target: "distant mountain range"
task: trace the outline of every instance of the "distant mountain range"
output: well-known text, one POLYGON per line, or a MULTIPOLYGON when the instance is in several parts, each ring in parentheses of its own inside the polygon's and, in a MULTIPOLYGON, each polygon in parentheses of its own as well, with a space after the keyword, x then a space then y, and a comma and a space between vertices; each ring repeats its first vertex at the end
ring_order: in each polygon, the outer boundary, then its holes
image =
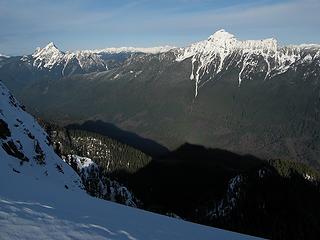
POLYGON ((73 53, 63 52, 56 48, 52 43, 28 56, 0 57, 0 78, 35 115, 63 124, 79 124, 95 121, 104 122, 135 133, 142 137, 154 140, 168 148, 173 149, 186 142, 221 148, 240 153, 250 153, 262 158, 275 158, 290 159, 309 163, 319 168, 320 142, 320 46, 313 44, 305 45, 279 46, 275 39, 241 41, 224 30, 219 30, 206 40, 198 42, 184 48, 133 49, 129 48, 103 50, 81 51, 73 53))
MULTIPOLYGON (((52 41, 49 44, 42 48, 38 47, 32 55, 27 55, 20 57, 15 57, 16 60, 30 70, 39 71, 52 76, 59 77, 66 76, 78 73, 85 73, 99 71, 103 71, 112 68, 115 62, 121 62, 132 54, 135 53, 152 53, 154 54, 168 51, 173 48, 168 46, 149 48, 135 48, 131 47, 111 48, 96 50, 84 50, 73 52, 64 52, 58 49, 52 41)), ((0 58, 4 59, 11 57, 0 54, 0 58)), ((13 63, 10 61, 4 62, 1 64, 13 63)))

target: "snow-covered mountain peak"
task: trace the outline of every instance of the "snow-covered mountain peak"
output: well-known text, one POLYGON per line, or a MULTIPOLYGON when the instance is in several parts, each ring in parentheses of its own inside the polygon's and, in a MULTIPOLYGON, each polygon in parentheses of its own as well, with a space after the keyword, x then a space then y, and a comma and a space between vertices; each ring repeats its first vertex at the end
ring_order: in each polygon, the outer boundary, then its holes
POLYGON ((42 55, 42 56, 46 55, 61 54, 63 53, 56 47, 56 45, 52 42, 51 42, 46 45, 46 46, 42 48, 38 47, 34 53, 31 55, 34 57, 38 57, 42 55))
POLYGON ((194 44, 200 46, 200 50, 203 45, 204 45, 204 49, 203 50, 207 52, 210 51, 219 51, 219 49, 223 51, 228 50, 226 51, 239 47, 239 42, 235 37, 234 35, 228 32, 223 29, 222 29, 209 36, 207 40, 202 42, 196 43, 194 44))
POLYGON ((208 37, 208 41, 212 41, 223 40, 232 39, 236 37, 232 34, 228 32, 223 29, 221 29, 217 31, 213 34, 208 37))
POLYGON ((59 50, 53 42, 49 42, 45 47, 47 49, 54 49, 59 50))
POLYGON ((195 80, 196 84, 195 97, 198 93, 198 88, 202 87, 205 83, 219 74, 223 70, 230 68, 238 69, 239 73, 238 81, 240 85, 243 78, 250 79, 250 74, 257 72, 263 72, 265 75, 264 79, 286 72, 294 63, 309 61, 320 57, 320 52, 319 45, 306 45, 279 47, 276 39, 270 38, 259 40, 238 40, 233 34, 226 32, 223 28, 212 35, 206 40, 195 43, 185 48, 177 50, 176 61, 182 61, 186 59, 191 58, 192 67, 190 77, 191 80, 195 80), (260 67, 258 71, 257 65, 260 67))
POLYGON ((51 42, 42 48, 37 48, 32 57, 34 59, 33 66, 39 69, 49 69, 49 71, 56 67, 61 71, 62 76, 64 76, 68 70, 69 74, 71 72, 76 71, 76 69, 80 69, 82 71, 88 71, 91 69, 97 69, 102 70, 106 69, 106 65, 100 57, 96 54, 90 51, 63 52, 59 50, 53 42, 51 42))
POLYGON ((197 42, 193 44, 188 47, 184 48, 181 55, 179 55, 178 60, 182 60, 198 54, 210 55, 212 54, 223 55, 226 53, 230 53, 236 50, 246 52, 268 52, 272 51, 273 52, 277 51, 278 47, 277 40, 273 38, 271 38, 260 40, 239 40, 232 34, 223 29, 217 31, 213 34, 209 36, 207 40, 197 42))
POLYGON ((57 48, 53 42, 51 42, 48 44, 43 48, 37 48, 35 52, 31 55, 34 59, 33 65, 37 67, 38 68, 47 68, 51 69, 54 65, 62 61, 64 56, 64 53, 57 48))

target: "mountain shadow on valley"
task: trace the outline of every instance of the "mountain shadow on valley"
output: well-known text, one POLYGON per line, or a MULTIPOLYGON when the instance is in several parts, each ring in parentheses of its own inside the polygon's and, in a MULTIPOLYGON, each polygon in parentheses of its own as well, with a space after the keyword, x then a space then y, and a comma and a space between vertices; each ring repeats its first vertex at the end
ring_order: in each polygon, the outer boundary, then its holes
POLYGON ((160 157, 156 157, 145 166, 128 178, 128 184, 144 202, 152 208, 157 208, 163 206, 178 214, 184 214, 189 212, 205 203, 209 200, 219 199, 223 194, 229 180, 239 174, 247 172, 253 169, 257 169, 263 166, 267 162, 250 155, 240 155, 221 149, 212 149, 201 146, 185 143, 177 149, 160 157))
POLYGON ((320 211, 317 204, 320 199, 319 182, 319 173, 311 167, 297 162, 285 160, 263 160, 250 155, 242 155, 219 149, 212 149, 186 143, 174 151, 160 157, 154 158, 144 167, 135 172, 125 176, 124 172, 112 173, 121 177, 124 182, 144 204, 144 209, 176 217, 203 224, 271 239, 317 239, 320 233, 319 227, 320 211))
POLYGON ((67 129, 76 129, 88 131, 101 134, 108 137, 133 147, 150 155, 150 156, 157 157, 165 154, 170 151, 165 147, 153 140, 142 137, 132 132, 121 129, 113 124, 101 121, 102 120, 92 121, 85 121, 83 124, 71 124, 67 126, 67 129))

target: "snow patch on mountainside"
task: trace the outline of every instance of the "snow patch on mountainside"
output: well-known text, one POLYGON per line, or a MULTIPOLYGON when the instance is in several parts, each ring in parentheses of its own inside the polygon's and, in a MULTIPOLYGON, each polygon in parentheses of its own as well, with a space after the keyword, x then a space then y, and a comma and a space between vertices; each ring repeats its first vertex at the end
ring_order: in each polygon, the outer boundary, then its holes
POLYGON ((248 78, 250 74, 259 71, 264 73, 264 79, 286 72, 295 62, 302 59, 302 51, 309 50, 309 57, 304 60, 313 59, 319 57, 320 51, 319 45, 304 45, 283 47, 279 47, 276 39, 272 38, 261 40, 249 40, 241 41, 236 39, 234 35, 226 32, 223 28, 212 35, 206 40, 195 43, 188 47, 179 50, 177 56, 176 61, 182 61, 186 59, 191 58, 192 69, 191 70, 190 79, 195 81, 195 98, 198 94, 199 89, 208 81, 214 78, 223 70, 228 70, 228 68, 234 68, 238 69, 238 82, 240 86, 244 77, 248 78), (256 69, 261 62, 264 67, 263 69, 256 69))
POLYGON ((0 57, 7 58, 9 58, 9 56, 5 55, 0 53, 0 57))
POLYGON ((237 203, 239 199, 241 191, 241 186, 244 181, 244 177, 242 175, 238 175, 229 180, 226 196, 223 199, 217 203, 213 210, 209 211, 208 214, 209 217, 216 218, 223 216, 224 217, 228 215, 237 205, 237 203))
POLYGON ((138 207, 140 201, 134 197, 134 196, 126 187, 122 185, 118 182, 114 180, 109 179, 106 175, 103 174, 103 170, 93 161, 89 158, 76 155, 69 155, 63 158, 79 175, 88 193, 93 196, 107 200, 123 204, 127 206, 134 207, 138 207))
POLYGON ((70 155, 67 157, 72 158, 72 157, 76 160, 77 166, 80 170, 80 171, 84 169, 84 170, 88 169, 92 169, 93 167, 93 169, 98 168, 97 164, 94 163, 90 158, 77 156, 78 155, 74 155, 70 156, 70 155))
POLYGON ((152 47, 148 48, 144 47, 127 47, 111 48, 107 48, 101 49, 91 50, 91 52, 96 53, 109 53, 113 54, 122 53, 140 53, 155 54, 167 52, 175 48, 176 47, 169 46, 165 45, 167 46, 152 47))

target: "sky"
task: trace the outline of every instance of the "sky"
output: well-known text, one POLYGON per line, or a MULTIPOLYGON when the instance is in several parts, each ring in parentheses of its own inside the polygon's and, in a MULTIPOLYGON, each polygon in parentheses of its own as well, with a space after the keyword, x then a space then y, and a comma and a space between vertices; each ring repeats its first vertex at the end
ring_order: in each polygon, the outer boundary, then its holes
POLYGON ((132 46, 137 47, 148 47, 164 45, 177 46, 186 46, 193 42, 203 40, 219 29, 224 29, 242 40, 251 39, 260 39, 272 37, 276 38, 281 45, 307 43, 320 43, 320 0, 228 0, 93 0, 0 0, 0 53, 10 55, 20 55, 32 53, 36 47, 42 47, 53 41, 57 47, 64 51, 71 51, 83 49, 96 49, 110 47, 132 46))

